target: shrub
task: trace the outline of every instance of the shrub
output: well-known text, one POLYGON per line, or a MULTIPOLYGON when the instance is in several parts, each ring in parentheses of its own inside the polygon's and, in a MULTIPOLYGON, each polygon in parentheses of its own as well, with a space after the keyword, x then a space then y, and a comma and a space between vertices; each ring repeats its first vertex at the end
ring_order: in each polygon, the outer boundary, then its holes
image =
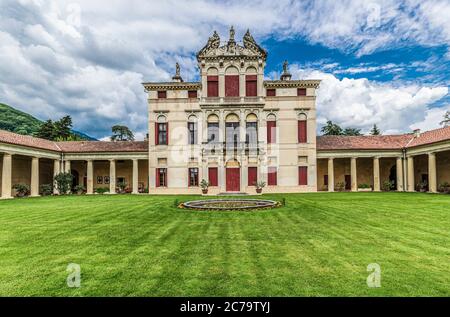
POLYGON ((425 192, 426 191, 428 186, 428 182, 427 181, 423 181, 417 184, 417 189, 422 192, 425 192))
POLYGON ((48 196, 53 194, 53 188, 52 184, 42 184, 40 187, 40 195, 44 196, 48 196))
POLYGON ((335 186, 335 190, 338 191, 344 191, 345 187, 345 183, 343 182, 337 182, 335 186))
POLYGON ((30 189, 28 185, 24 184, 15 184, 14 183, 13 188, 16 192, 16 196, 19 197, 24 197, 30 194, 30 189))
POLYGON ((200 186, 202 190, 207 190, 209 188, 210 184, 209 182, 204 179, 202 179, 201 183, 200 181, 200 186))
POLYGON ((439 185, 438 191, 444 193, 449 193, 450 191, 450 184, 448 182, 444 182, 439 185))
POLYGON ((365 189, 371 188, 372 187, 368 184, 364 183, 363 184, 359 184, 358 187, 358 188, 365 189))
POLYGON ((382 185, 382 190, 385 191, 390 191, 394 189, 395 188, 394 183, 394 181, 384 181, 382 185))
POLYGON ((107 187, 100 187, 95 189, 95 193, 99 194, 103 194, 109 192, 109 188, 107 187))
POLYGON ((258 181, 256 184, 256 188, 261 189, 265 187, 266 186, 266 182, 262 181, 258 181))
POLYGON ((60 173, 54 176, 55 185, 60 195, 64 195, 70 193, 73 180, 73 175, 70 173, 60 173))
POLYGON ((119 193, 124 193, 126 192, 127 184, 126 182, 120 182, 117 184, 118 190, 119 188, 119 193))
POLYGON ((86 190, 86 188, 82 185, 76 185, 73 190, 75 190, 73 191, 79 195, 85 192, 86 190))

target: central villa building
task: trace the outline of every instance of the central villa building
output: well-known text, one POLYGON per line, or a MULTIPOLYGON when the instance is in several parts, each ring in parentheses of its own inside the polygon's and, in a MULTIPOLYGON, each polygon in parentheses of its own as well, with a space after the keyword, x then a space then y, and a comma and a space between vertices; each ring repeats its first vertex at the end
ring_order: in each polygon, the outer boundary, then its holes
POLYGON ((316 99, 320 80, 292 80, 286 62, 279 80, 264 80, 267 52, 257 44, 248 30, 241 41, 237 43, 233 27, 227 41, 222 42, 216 31, 196 56, 200 72, 198 82, 183 82, 178 64, 172 82, 151 82, 143 84, 148 96, 148 140, 136 142, 104 142, 96 141, 56 142, 0 131, 1 194, 4 199, 14 195, 13 184, 29 184, 32 196, 38 196, 40 185, 53 183, 53 175, 64 170, 74 175, 74 185, 84 185, 89 195, 99 188, 107 188, 115 194, 118 183, 124 183, 131 193, 170 194, 200 194, 199 184, 203 178, 210 183, 209 194, 230 193, 255 193, 255 186, 259 181, 266 184, 265 192, 284 193, 347 190, 357 191, 359 187, 366 187, 379 192, 388 181, 398 191, 426 190, 434 193, 450 181, 450 127, 424 132, 382 136, 316 136, 316 99))

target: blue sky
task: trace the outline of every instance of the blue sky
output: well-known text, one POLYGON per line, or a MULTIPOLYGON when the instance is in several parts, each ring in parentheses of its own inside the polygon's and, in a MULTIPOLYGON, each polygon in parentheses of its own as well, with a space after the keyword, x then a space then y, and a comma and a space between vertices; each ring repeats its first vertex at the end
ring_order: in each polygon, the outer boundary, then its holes
POLYGON ((329 119, 343 126, 360 128, 365 133, 376 123, 385 134, 408 132, 415 128, 428 129, 437 128, 446 110, 450 110, 450 98, 448 92, 450 68, 450 0, 383 0, 369 1, 349 0, 337 1, 251 0, 245 1, 169 0, 163 1, 111 0, 106 7, 102 1, 74 0, 1 0, 0 6, 0 101, 32 114, 41 119, 55 119, 67 114, 72 115, 76 129, 98 138, 106 138, 110 133, 110 127, 115 124, 126 124, 142 139, 147 131, 147 111, 146 96, 140 84, 145 81, 170 81, 176 61, 180 63, 184 80, 196 80, 198 76, 195 54, 206 42, 213 30, 217 30, 223 41, 227 40, 229 27, 234 24, 238 40, 249 27, 256 40, 269 52, 266 70, 266 78, 278 78, 284 59, 289 61, 291 71, 295 79, 322 79, 317 98, 318 128, 329 119))

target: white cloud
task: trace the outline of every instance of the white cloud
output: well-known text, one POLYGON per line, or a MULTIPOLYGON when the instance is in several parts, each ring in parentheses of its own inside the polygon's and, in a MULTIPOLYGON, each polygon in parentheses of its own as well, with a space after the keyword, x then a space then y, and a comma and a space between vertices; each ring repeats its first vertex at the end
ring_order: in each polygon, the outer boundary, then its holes
POLYGON ((385 134, 409 131, 415 122, 419 122, 424 126, 436 127, 441 120, 435 119, 443 110, 432 110, 430 106, 447 95, 448 87, 423 87, 412 85, 395 86, 391 83, 380 83, 371 81, 365 78, 359 79, 344 78, 339 80, 332 74, 310 69, 301 69, 296 65, 291 65, 291 71, 295 77, 306 79, 322 79, 317 95, 318 124, 323 125, 328 119, 345 127, 361 128, 363 132, 369 131, 373 124, 377 124, 385 134), (436 120, 436 124, 432 125, 432 120, 436 120))
MULTIPOLYGON (((146 115, 146 99, 140 81, 160 81, 170 79, 175 61, 180 62, 184 80, 194 80, 197 74, 195 52, 202 47, 215 28, 224 36, 232 23, 240 35, 249 27, 257 39, 273 36, 277 38, 303 38, 311 42, 362 55, 390 47, 413 43, 432 46, 450 44, 450 25, 447 20, 450 15, 450 3, 444 0, 438 1, 405 0, 401 4, 394 0, 366 1, 347 1, 343 4, 334 1, 320 0, 312 2, 283 0, 279 1, 262 0, 236 1, 214 1, 198 0, 186 1, 170 0, 164 1, 112 0, 106 5, 103 1, 81 0, 46 1, 42 0, 2 0, 0 4, 0 100, 45 119, 58 117, 68 113, 73 116, 75 128, 100 137, 108 134, 112 124, 120 123, 127 124, 139 134, 147 132, 146 115)), ((330 91, 322 90, 323 98, 337 98, 348 105, 338 115, 343 122, 366 122, 379 120, 370 117, 389 119, 389 111, 378 105, 378 101, 384 98, 398 107, 406 103, 408 107, 426 111, 424 104, 436 99, 443 93, 435 88, 427 92, 420 92, 420 87, 386 88, 363 80, 339 80, 329 77, 330 91), (348 87, 354 91, 342 93, 348 87), (404 102, 396 100, 397 93, 404 102)), ((347 68, 348 75, 375 70, 374 66, 347 68)), ((406 126, 421 119, 415 117, 413 121, 404 122, 406 126)), ((394 71, 396 68, 386 68, 382 71, 394 71)), ((397 121, 392 124, 400 129, 397 121)), ((325 107, 321 109, 330 115, 325 107)))

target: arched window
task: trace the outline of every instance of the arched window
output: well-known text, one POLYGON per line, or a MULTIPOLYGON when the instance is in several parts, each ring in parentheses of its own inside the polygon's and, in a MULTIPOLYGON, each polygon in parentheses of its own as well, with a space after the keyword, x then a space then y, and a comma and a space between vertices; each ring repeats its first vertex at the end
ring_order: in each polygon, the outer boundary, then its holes
POLYGON ((233 113, 230 113, 226 118, 225 126, 226 142, 226 146, 229 147, 233 147, 237 148, 237 144, 239 141, 239 116, 233 113))
POLYGON ((258 139, 258 120, 257 116, 253 113, 250 114, 246 116, 246 144, 247 144, 249 148, 255 148, 257 147, 258 139))
POLYGON ((198 138, 198 129, 197 118, 195 115, 191 115, 188 119, 188 127, 187 125, 188 131, 188 144, 192 144, 191 145, 197 144, 198 138))
POLYGON ((159 117, 158 115, 157 121, 155 124, 155 145, 168 145, 169 131, 168 122, 166 122, 166 118, 164 115, 160 115, 159 117))
POLYGON ((267 143, 276 143, 276 118, 274 114, 269 114, 267 117, 267 143))
POLYGON ((219 93, 219 86, 218 71, 216 68, 212 67, 207 70, 207 97, 218 97, 219 93))
POLYGON ((238 97, 239 95, 239 71, 235 66, 231 66, 226 69, 225 74, 225 97, 238 97))
POLYGON ((219 118, 216 114, 212 114, 208 116, 207 121, 207 139, 208 143, 215 143, 219 142, 219 118))
POLYGON ((257 70, 253 67, 248 67, 246 71, 246 96, 257 96, 257 70))
POLYGON ((306 114, 302 113, 298 116, 298 143, 307 143, 307 119, 306 114))

